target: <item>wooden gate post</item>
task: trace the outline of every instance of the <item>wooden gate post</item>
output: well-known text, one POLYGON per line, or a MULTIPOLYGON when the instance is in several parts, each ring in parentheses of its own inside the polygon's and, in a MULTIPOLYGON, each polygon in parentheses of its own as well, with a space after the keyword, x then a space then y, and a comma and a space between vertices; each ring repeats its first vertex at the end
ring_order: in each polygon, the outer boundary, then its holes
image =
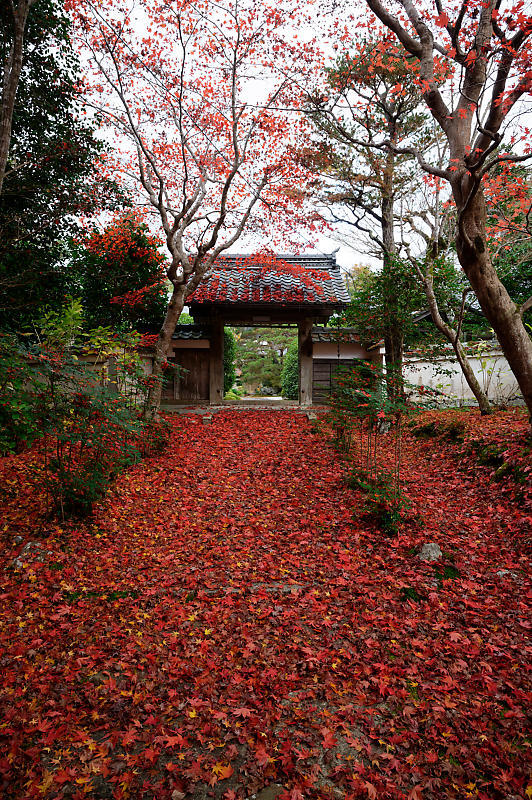
POLYGON ((210 358, 209 387, 209 404, 218 404, 222 402, 224 391, 224 366, 223 362, 224 348, 224 331, 223 320, 219 318, 214 318, 211 323, 210 358))
POLYGON ((306 318, 298 322, 298 343, 299 365, 299 403, 303 406, 307 406, 312 404, 313 364, 313 355, 312 332, 313 323, 312 319, 306 318))

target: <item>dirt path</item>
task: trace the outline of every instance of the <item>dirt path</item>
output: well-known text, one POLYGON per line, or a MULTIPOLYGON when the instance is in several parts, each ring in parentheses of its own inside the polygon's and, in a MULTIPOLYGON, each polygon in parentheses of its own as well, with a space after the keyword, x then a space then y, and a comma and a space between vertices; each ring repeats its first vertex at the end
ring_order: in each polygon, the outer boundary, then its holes
POLYGON ((5 798, 31 798, 247 798, 260 790, 286 798, 376 798, 509 800, 526 796, 525 681, 526 616, 523 541, 526 518, 481 475, 457 475, 453 461, 432 445, 407 445, 404 484, 417 514, 397 538, 388 539, 360 516, 361 496, 345 487, 342 461, 302 415, 289 411, 227 411, 219 412, 207 426, 198 418, 175 418, 171 450, 124 473, 90 524, 50 529, 45 563, 13 570, 13 533, 31 538, 34 497, 24 479, 24 459, 6 465, 16 487, 5 500, 6 544, 0 623, 3 710, 1 771, 5 798), (446 558, 439 567, 419 561, 416 553, 425 541, 439 541, 446 558))

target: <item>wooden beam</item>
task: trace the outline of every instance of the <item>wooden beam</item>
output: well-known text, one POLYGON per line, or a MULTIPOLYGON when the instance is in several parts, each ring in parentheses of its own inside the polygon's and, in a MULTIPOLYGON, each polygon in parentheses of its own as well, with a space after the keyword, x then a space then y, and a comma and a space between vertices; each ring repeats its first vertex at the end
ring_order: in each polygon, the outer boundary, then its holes
POLYGON ((219 317, 223 319, 226 325, 237 325, 267 327, 272 324, 295 324, 311 316, 315 319, 320 319, 324 324, 335 311, 338 311, 345 306, 339 304, 333 305, 316 305, 305 308, 300 305, 288 306, 281 309, 278 304, 263 305, 259 304, 243 304, 236 302, 224 304, 213 304, 212 307, 190 304, 189 309, 197 324, 209 324, 213 318, 219 317), (257 322, 256 317, 269 318, 257 322))
POLYGON ((299 364, 299 403, 303 406, 312 405, 313 362, 313 352, 312 333, 313 321, 310 317, 298 322, 298 342, 299 364))
POLYGON ((224 349, 224 324, 222 319, 215 318, 211 320, 210 358, 209 371, 209 404, 219 404, 223 401, 224 379, 223 351, 224 349))

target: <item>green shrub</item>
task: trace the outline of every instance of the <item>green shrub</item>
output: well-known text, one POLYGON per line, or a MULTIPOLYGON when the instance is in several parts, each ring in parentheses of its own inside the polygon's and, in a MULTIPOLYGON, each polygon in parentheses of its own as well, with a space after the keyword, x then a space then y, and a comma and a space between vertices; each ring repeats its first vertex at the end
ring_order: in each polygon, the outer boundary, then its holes
POLYGON ((407 501, 400 493, 396 485, 396 476, 392 473, 386 473, 381 470, 376 477, 369 478, 366 471, 358 467, 354 467, 347 476, 347 483, 349 487, 361 491, 365 494, 363 509, 365 513, 375 521, 382 532, 388 535, 397 535, 404 512, 408 505, 407 501))
POLYGON ((223 355, 224 367, 224 394, 227 394, 232 388, 236 378, 235 363, 235 358, 236 344, 234 335, 230 329, 224 327, 224 351, 223 355))
POLYGON ((452 417, 450 418, 444 418, 436 420, 431 420, 419 423, 414 423, 412 430, 413 435, 419 438, 435 438, 440 437, 451 442, 463 442, 467 431, 467 424, 466 420, 452 417))
POLYGON ((20 345, 13 335, 0 334, 0 455, 6 455, 11 452, 19 452, 22 448, 31 444, 41 433, 40 415, 37 411, 37 399, 36 392, 41 381, 39 373, 39 360, 35 358, 20 345))
POLYGON ((47 316, 42 329, 47 334, 41 347, 25 348, 12 338, 1 337, 0 342, 0 449, 4 452, 15 451, 39 438, 44 467, 42 480, 54 507, 63 516, 89 514, 94 502, 101 498, 112 481, 121 470, 145 456, 162 450, 168 442, 168 426, 164 422, 144 421, 142 415, 149 379, 144 376, 134 346, 135 336, 122 343, 105 329, 97 329, 93 337, 76 334, 75 326, 70 325, 73 311, 80 317, 77 305, 72 302, 63 318, 47 316), (113 383, 103 381, 104 365, 111 354, 114 362, 113 383), (93 368, 78 358, 87 349, 98 362, 93 368))
POLYGON ((331 398, 328 420, 336 447, 342 452, 352 465, 346 481, 350 487, 361 491, 365 494, 364 511, 376 521, 382 531, 389 535, 397 535, 406 503, 399 486, 399 473, 401 461, 401 432, 402 418, 410 408, 397 390, 390 391, 390 375, 385 376, 381 368, 373 363, 359 362, 339 372, 336 386, 331 398), (385 432, 393 444, 393 458, 390 471, 384 470, 379 462, 379 442, 385 432))
POLYGON ((504 462, 504 456, 505 450, 495 444, 474 441, 470 443, 470 449, 477 453, 477 460, 480 465, 485 466, 500 467, 504 462))
POLYGON ((281 375, 282 395, 285 399, 298 400, 299 396, 299 367, 298 342, 296 341, 289 346, 284 361, 281 375))
POLYGON ((101 499, 110 483, 110 477, 104 463, 92 457, 74 465, 71 459, 64 461, 60 459, 52 458, 49 462, 44 485, 54 494, 54 504, 63 517, 77 516, 81 517, 88 516, 92 511, 93 503, 101 499))
POLYGON ((45 468, 43 480, 55 507, 63 516, 88 514, 94 502, 101 498, 112 481, 121 470, 140 459, 149 446, 144 443, 149 434, 152 439, 155 423, 150 423, 149 429, 139 415, 139 410, 127 395, 116 392, 113 387, 99 384, 90 368, 65 356, 61 359, 56 356, 47 361, 43 359, 43 373, 45 380, 40 388, 40 401, 47 414, 41 446, 45 468))

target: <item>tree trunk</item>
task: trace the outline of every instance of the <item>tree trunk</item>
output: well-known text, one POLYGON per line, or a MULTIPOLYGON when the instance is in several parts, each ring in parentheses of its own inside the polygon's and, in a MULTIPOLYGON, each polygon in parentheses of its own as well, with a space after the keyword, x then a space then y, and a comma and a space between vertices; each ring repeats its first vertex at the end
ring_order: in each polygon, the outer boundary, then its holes
POLYGON ((169 354, 173 335, 178 321, 184 307, 186 287, 182 284, 174 287, 164 320, 155 347, 155 354, 152 373, 153 382, 149 389, 143 416, 148 420, 156 418, 158 414, 161 400, 163 377, 163 367, 169 354))
POLYGON ((19 0, 18 4, 12 8, 13 40, 12 46, 8 51, 3 64, 3 77, 1 89, 0 122, 0 196, 1 194, 6 170, 11 138, 13 116, 16 94, 23 62, 24 35, 29 11, 35 0, 19 0))
POLYGON ((402 371, 403 367, 403 355, 404 343, 403 336, 396 330, 391 330, 386 333, 384 337, 387 389, 390 399, 397 399, 403 396, 404 392, 402 371))
MULTIPOLYGON (((387 387, 389 397, 395 399, 403 396, 403 380, 402 376, 403 360, 404 338, 401 325, 398 321, 397 306, 397 294, 389 289, 393 284, 393 261, 396 251, 394 224, 394 193, 393 180, 396 155, 390 151, 387 156, 386 167, 383 180, 381 208, 381 219, 382 241, 384 246, 383 261, 383 293, 385 321, 385 333, 384 337, 387 387)), ((389 135, 394 136, 393 125, 389 135)))
POLYGON ((433 321, 437 328, 448 340, 452 346, 463 374, 478 403, 481 414, 484 415, 491 413, 491 406, 488 398, 480 386, 459 339, 457 331, 454 331, 441 317, 433 287, 432 280, 427 276, 423 276, 423 283, 424 288, 433 321))
MULTIPOLYGON (((483 312, 495 331, 502 350, 515 376, 532 420, 532 340, 528 334, 517 306, 511 299, 501 282, 493 265, 488 251, 485 227, 486 217, 486 204, 481 186, 475 196, 459 214, 459 224, 456 240, 457 252, 460 263, 475 293, 483 312)), ((463 208, 462 187, 459 183, 453 186, 453 193, 459 209, 463 208)))
POLYGON ((478 403, 481 415, 487 415, 491 413, 492 409, 489 400, 487 396, 480 386, 465 352, 459 340, 455 338, 452 343, 459 364, 466 380, 478 403))

